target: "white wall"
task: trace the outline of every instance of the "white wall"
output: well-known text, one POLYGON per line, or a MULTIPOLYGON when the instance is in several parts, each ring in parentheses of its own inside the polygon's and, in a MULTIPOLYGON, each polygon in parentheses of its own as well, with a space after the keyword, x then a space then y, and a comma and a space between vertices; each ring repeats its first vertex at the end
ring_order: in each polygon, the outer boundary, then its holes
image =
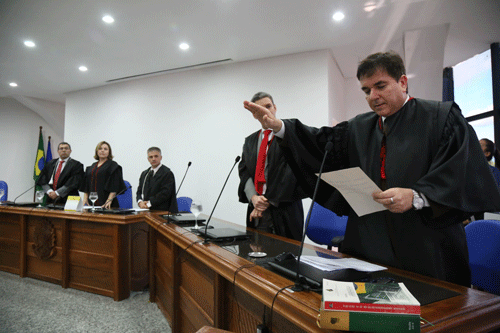
MULTIPOLYGON (((202 200, 205 214, 210 213, 236 156, 240 155, 245 137, 258 129, 260 124, 242 107, 244 99, 250 99, 256 91, 266 91, 272 95, 277 106, 277 116, 284 118, 300 118, 304 123, 314 126, 321 126, 328 123, 331 106, 329 80, 331 56, 328 51, 316 51, 259 60, 230 64, 169 74, 114 84, 68 94, 66 102, 65 138, 73 147, 73 157, 87 166, 94 162, 92 157, 96 144, 103 139, 110 143, 117 162, 123 167, 125 179, 131 183, 135 192, 141 171, 147 168, 146 149, 151 146, 159 146, 163 153, 163 162, 173 170, 178 187, 189 161, 193 162, 178 196, 184 195, 202 200)), ((237 189, 239 180, 236 167, 214 213, 215 217, 244 224, 246 205, 238 202, 237 189)))
MULTIPOLYGON (((57 145, 62 139, 51 126, 36 113, 31 110, 12 98, 0 98, 0 142, 2 143, 0 154, 0 180, 6 181, 9 187, 9 192, 8 199, 13 200, 19 195, 34 185, 33 174, 36 155, 39 137, 39 126, 43 127, 42 132, 44 139, 45 151, 47 147, 49 135, 51 139, 53 157, 57 157, 57 145)), ((25 194, 16 200, 18 201, 32 201, 34 190, 30 190, 25 194)))

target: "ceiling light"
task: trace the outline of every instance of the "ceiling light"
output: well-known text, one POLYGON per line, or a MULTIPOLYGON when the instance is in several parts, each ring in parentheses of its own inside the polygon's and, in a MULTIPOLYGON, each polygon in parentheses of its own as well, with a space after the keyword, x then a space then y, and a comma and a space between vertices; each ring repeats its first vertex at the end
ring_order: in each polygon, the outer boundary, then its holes
POLYGON ((13 82, 12 82, 8 84, 12 87, 17 87, 18 86, 17 83, 13 82))
POLYGON ((333 19, 334 20, 338 22, 339 21, 343 20, 345 16, 342 12, 338 12, 334 13, 332 17, 333 19))
POLYGON ((80 71, 84 72, 88 70, 89 69, 85 66, 80 66, 79 69, 80 71))
POLYGON ((24 45, 28 47, 35 47, 35 43, 32 41, 26 40, 25 42, 24 40, 24 45))
POLYGON ((107 23, 110 24, 114 22, 114 18, 108 15, 107 15, 103 17, 102 16, 102 20, 107 23))
POLYGON ((179 46, 180 49, 185 50, 189 49, 190 46, 186 43, 181 43, 179 46))

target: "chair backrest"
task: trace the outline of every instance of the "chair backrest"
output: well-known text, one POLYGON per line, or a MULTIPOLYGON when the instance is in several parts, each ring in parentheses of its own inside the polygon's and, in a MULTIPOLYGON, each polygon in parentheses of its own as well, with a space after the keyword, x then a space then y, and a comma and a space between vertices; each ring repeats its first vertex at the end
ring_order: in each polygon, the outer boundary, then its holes
POLYGON ((471 271, 472 285, 483 289, 491 293, 500 295, 500 221, 494 220, 477 220, 468 224, 465 229, 469 254, 469 260, 471 271))
POLYGON ((315 202, 312 210, 310 219, 306 234, 313 242, 330 247, 332 246, 332 240, 334 237, 343 236, 345 232, 348 216, 339 216, 315 202))
POLYGON ((117 196, 117 199, 119 203, 119 207, 128 209, 133 208, 132 189, 130 184, 128 181, 124 181, 125 184, 127 189, 124 193, 117 196))
POLYGON ((177 198, 178 210, 180 212, 191 212, 190 207, 191 207, 192 199, 188 197, 179 197, 177 198))
POLYGON ((0 181, 0 202, 5 201, 7 201, 8 195, 8 186, 6 182, 4 181, 0 181))

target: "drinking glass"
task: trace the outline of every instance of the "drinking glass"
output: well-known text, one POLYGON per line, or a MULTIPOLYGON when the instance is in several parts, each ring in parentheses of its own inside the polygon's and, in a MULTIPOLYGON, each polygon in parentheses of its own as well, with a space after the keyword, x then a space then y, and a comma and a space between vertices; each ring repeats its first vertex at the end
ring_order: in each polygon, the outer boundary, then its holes
POLYGON ((95 207, 94 207, 96 200, 97 202, 98 197, 98 193, 96 192, 90 192, 89 196, 89 200, 93 201, 92 202, 92 211, 95 211, 95 207))
POLYGON ((38 207, 42 207, 41 202, 42 204, 43 200, 45 194, 43 190, 39 190, 37 191, 36 192, 36 199, 39 204, 38 207))
POLYGON ((201 227, 198 226, 197 219, 199 215, 202 211, 202 203, 199 201, 195 201, 193 200, 190 207, 190 210, 193 215, 195 215, 195 225, 193 229, 193 230, 197 230, 201 227))

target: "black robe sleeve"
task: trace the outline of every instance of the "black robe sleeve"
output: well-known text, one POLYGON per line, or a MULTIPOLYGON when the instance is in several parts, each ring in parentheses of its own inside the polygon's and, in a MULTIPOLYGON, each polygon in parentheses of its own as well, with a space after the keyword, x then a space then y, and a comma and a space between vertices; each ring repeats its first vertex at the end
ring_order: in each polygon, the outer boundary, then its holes
MULTIPOLYGON (((285 135, 283 139, 279 139, 280 146, 285 154, 287 161, 294 173, 298 181, 300 186, 310 198, 312 198, 317 179, 316 173, 318 173, 325 153, 325 147, 328 141, 333 143, 333 149, 328 153, 323 172, 343 169, 349 167, 348 144, 348 122, 343 122, 333 127, 327 127, 317 128, 306 126, 296 119, 287 119, 283 121, 285 125, 285 135)), ((348 214, 350 208, 340 192, 324 181, 320 180, 317 196, 315 201, 327 208, 333 211, 340 216, 348 214)))

